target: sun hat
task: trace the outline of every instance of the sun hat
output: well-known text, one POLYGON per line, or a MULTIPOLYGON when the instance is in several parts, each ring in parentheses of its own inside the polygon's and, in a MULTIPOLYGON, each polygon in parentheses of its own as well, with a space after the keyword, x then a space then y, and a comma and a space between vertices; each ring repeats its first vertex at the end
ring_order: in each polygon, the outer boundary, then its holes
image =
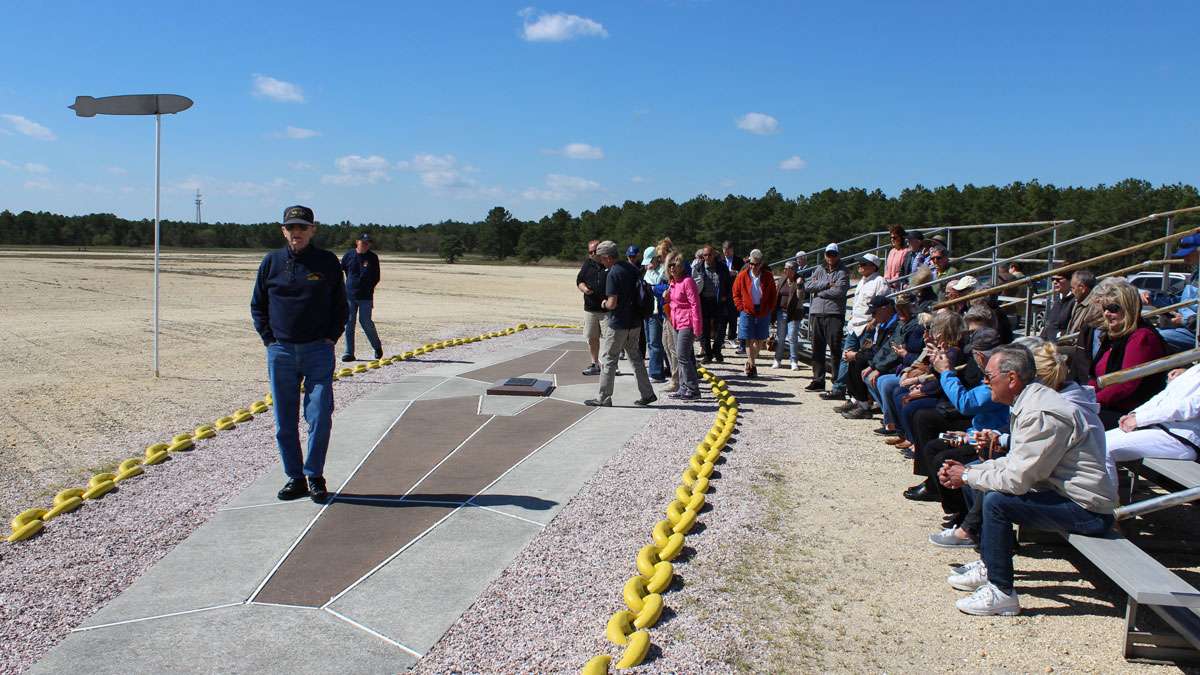
POLYGON ((960 292, 968 290, 974 287, 978 284, 978 280, 973 276, 967 275, 960 278, 956 281, 950 284, 949 287, 960 292))
POLYGON ((860 264, 870 264, 874 266, 878 270, 880 266, 880 261, 879 257, 874 254, 870 253, 865 253, 862 257, 860 264))
POLYGON ((642 265, 644 266, 648 265, 652 262, 655 255, 656 255, 656 251, 654 247, 648 247, 643 251, 642 265))

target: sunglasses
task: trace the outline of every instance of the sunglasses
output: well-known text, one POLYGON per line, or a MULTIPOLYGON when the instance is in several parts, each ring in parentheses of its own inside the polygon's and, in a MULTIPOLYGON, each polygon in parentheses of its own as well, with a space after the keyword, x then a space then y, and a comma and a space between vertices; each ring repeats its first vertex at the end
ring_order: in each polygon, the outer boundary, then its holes
POLYGON ((1051 281, 1055 283, 1062 283, 1067 281, 1067 277, 1051 277, 1051 281))
POLYGON ((1115 314, 1119 314, 1123 313, 1121 306, 1115 303, 1111 303, 1103 306, 1102 309, 1106 312, 1115 314))
POLYGON ((310 226, 306 224, 296 223, 292 223, 284 226, 287 231, 300 230, 307 230, 310 226))
POLYGON ((993 379, 997 379, 1003 374, 1010 371, 999 371, 994 375, 985 371, 984 373, 983 382, 986 384, 990 384, 993 379))

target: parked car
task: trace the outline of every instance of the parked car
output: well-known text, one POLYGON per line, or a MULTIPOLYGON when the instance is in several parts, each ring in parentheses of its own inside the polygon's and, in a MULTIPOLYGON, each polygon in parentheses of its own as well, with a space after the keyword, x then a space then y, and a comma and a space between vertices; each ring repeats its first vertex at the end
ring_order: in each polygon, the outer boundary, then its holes
POLYGON ((1127 277, 1128 281, 1137 288, 1150 293, 1151 304, 1157 307, 1163 307, 1173 303, 1182 293, 1190 278, 1189 274, 1181 272, 1169 272, 1168 292, 1162 293, 1162 273, 1148 271, 1136 273, 1127 277))

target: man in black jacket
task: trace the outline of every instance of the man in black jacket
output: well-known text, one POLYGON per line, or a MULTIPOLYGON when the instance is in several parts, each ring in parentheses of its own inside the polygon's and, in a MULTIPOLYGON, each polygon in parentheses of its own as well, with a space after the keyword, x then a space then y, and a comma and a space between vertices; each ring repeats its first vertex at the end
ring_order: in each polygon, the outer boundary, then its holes
MULTIPOLYGON (((727 332, 729 341, 737 340, 737 322, 738 312, 734 305, 732 294, 732 282, 744 266, 744 260, 736 255, 733 243, 727 240, 722 243, 722 256, 721 261, 726 269, 730 288, 722 290, 722 311, 717 318, 720 332, 717 337, 718 344, 727 332)), ((741 355, 745 354, 745 348, 744 341, 739 341, 735 353, 741 355)))
POLYGON ((714 362, 723 363, 722 349, 724 338, 724 324, 721 317, 725 314, 725 304, 732 301, 732 281, 727 268, 711 245, 703 248, 703 261, 698 259, 692 269, 692 277, 700 297, 702 324, 701 347, 704 365, 714 362))
POLYGON ((317 229, 311 208, 293 205, 284 210, 282 230, 287 246, 268 253, 260 264, 251 301, 251 312, 255 328, 267 349, 267 363, 276 429, 276 442, 288 481, 278 495, 281 500, 297 499, 307 493, 314 501, 323 502, 327 496, 323 470, 330 433, 334 403, 332 388, 335 343, 342 335, 347 314, 347 302, 342 270, 334 254, 310 243, 317 229), (304 384, 304 413, 308 428, 307 459, 301 453, 298 429, 299 391, 301 379, 304 384))
POLYGON ((605 319, 606 311, 603 306, 607 275, 607 270, 599 261, 597 253, 598 240, 590 240, 588 244, 588 252, 576 279, 577 288, 583 295, 585 316, 584 331, 592 361, 591 365, 581 373, 585 375, 599 375, 601 371, 599 363, 599 353, 601 333, 601 322, 605 319))
POLYGON ((372 348, 376 360, 383 358, 383 349, 372 317, 373 307, 373 292, 380 279, 380 265, 378 256, 370 250, 372 242, 369 233, 362 233, 356 241, 354 248, 346 252, 341 260, 341 266, 345 274, 348 303, 348 316, 345 328, 345 342, 342 362, 355 361, 354 351, 355 325, 356 315, 372 348))
POLYGON ((1066 334, 1075 304, 1075 296, 1070 292, 1069 273, 1056 273, 1051 277, 1052 293, 1047 299, 1045 314, 1045 324, 1041 334, 1042 339, 1053 341, 1061 334, 1066 334))

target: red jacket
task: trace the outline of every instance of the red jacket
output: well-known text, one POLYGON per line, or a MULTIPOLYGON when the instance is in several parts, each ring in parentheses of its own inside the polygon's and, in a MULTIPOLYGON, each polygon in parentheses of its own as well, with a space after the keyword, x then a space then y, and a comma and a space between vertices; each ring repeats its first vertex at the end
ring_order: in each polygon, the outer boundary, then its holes
POLYGON ((776 307, 778 296, 777 289, 774 278, 770 271, 762 267, 760 273, 761 298, 758 311, 754 312, 754 304, 752 298, 752 281, 750 277, 751 266, 747 265, 738 274, 733 284, 733 297, 735 306, 739 311, 754 315, 759 318, 770 316, 776 307))

